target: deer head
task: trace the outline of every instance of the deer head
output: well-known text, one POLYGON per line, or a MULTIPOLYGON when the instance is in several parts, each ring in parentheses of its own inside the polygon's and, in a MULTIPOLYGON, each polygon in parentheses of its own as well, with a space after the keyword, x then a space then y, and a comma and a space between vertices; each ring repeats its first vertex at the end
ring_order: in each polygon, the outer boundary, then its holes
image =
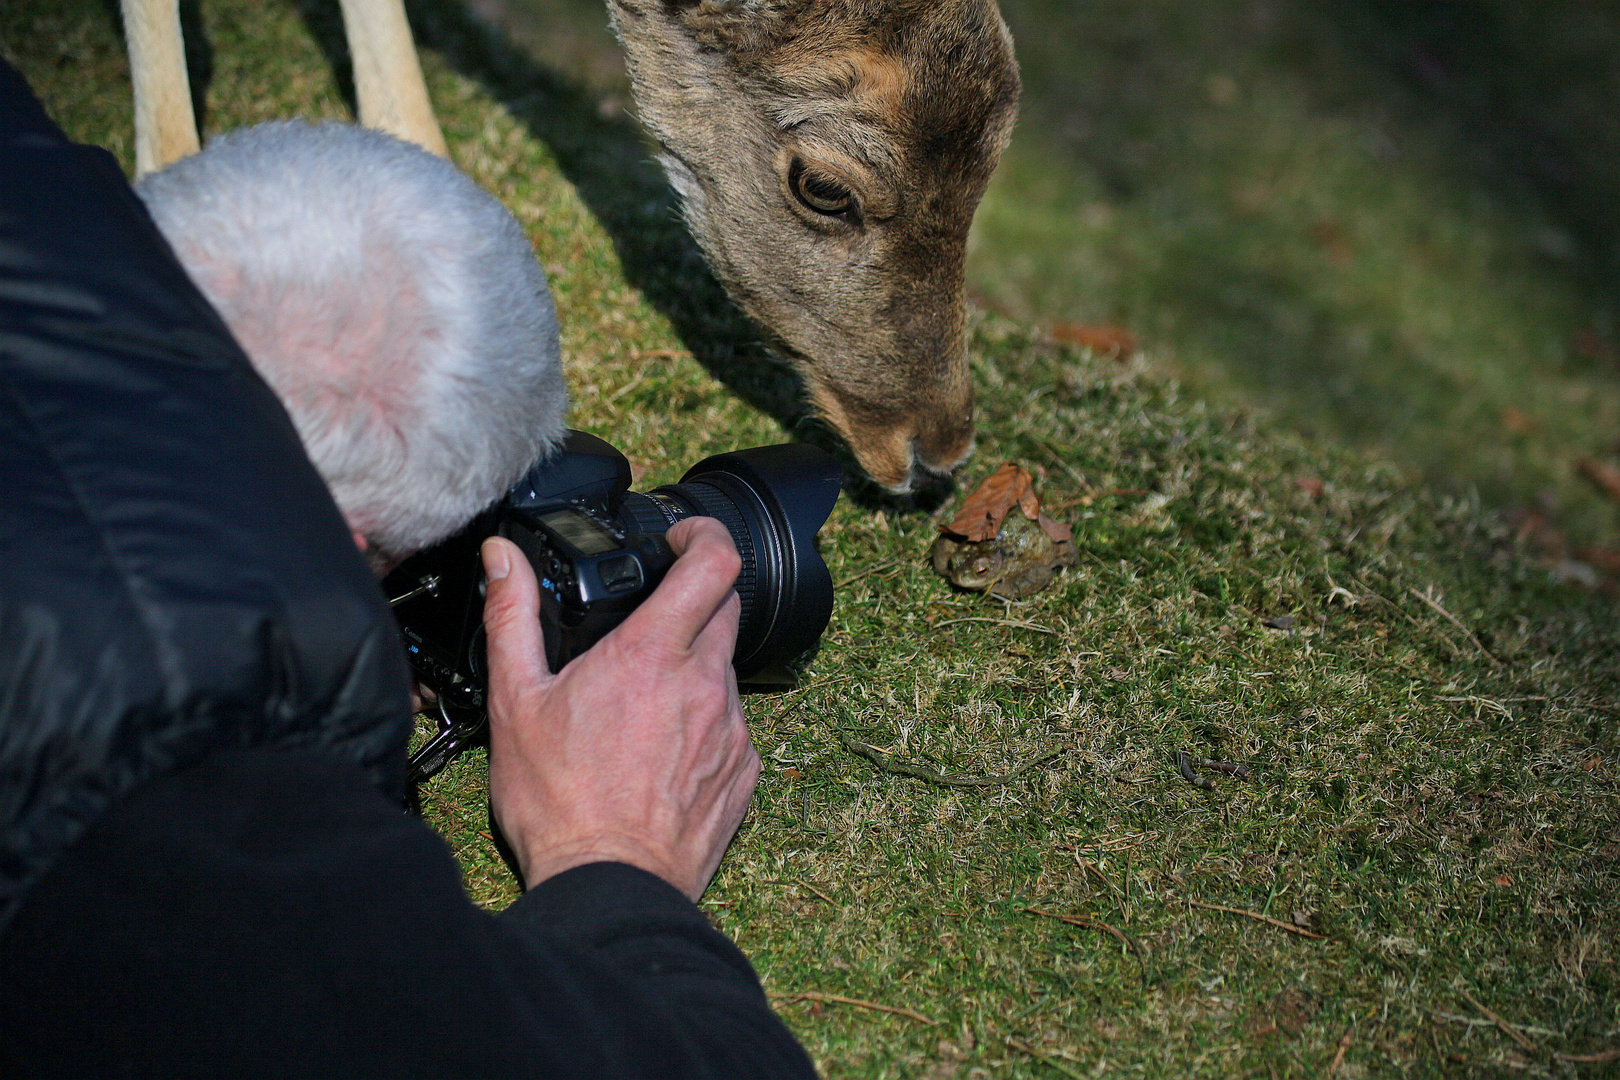
POLYGON ((662 146, 664 164, 692 232, 732 297, 766 329, 804 377, 816 407, 839 430, 870 477, 896 492, 909 490, 916 469, 946 474, 972 450, 973 398, 964 345, 964 264, 968 227, 1014 122, 1019 86, 1010 37, 993 0, 610 0, 609 7, 625 50, 642 120, 662 146))

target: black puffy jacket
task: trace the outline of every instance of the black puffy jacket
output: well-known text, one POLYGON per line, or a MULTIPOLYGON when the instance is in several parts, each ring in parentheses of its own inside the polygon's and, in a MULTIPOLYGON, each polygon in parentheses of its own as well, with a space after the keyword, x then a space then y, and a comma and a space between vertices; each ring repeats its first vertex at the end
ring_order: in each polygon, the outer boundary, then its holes
POLYGON ((0 1077, 531 1077, 656 1078, 813 1077, 812 1063, 772 1011, 748 960, 667 882, 622 863, 582 865, 539 884, 496 916, 469 904, 447 848, 398 806, 408 714, 404 656, 380 594, 283 410, 187 278, 106 152, 69 144, 39 110, 18 75, 0 60, 0 897, 0 1077))
POLYGON ((103 811, 144 781, 186 766, 221 748, 315 748, 358 764, 383 789, 398 789, 409 722, 406 672, 392 619, 325 486, 306 458, 292 424, 208 303, 191 284, 107 152, 69 143, 41 111, 18 74, 0 61, 0 928, 14 916, 20 897, 103 811))

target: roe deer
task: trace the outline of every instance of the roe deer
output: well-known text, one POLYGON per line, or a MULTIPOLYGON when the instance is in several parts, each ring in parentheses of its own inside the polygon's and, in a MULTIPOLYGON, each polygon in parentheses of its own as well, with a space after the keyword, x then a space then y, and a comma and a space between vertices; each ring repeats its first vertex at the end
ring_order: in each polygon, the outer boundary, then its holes
MULTIPOLYGON (((974 212, 1011 133, 1020 88, 1011 39, 994 0, 607 0, 613 26, 625 48, 639 115, 655 139, 691 231, 732 298, 761 325, 804 378, 816 409, 836 428, 872 479, 899 494, 924 474, 947 474, 971 452, 973 399, 964 341, 966 235, 974 212)), ((444 154, 400 0, 342 0, 362 122, 444 154)), ((136 93, 137 172, 159 167, 197 147, 179 37, 178 0, 122 0, 136 93)))

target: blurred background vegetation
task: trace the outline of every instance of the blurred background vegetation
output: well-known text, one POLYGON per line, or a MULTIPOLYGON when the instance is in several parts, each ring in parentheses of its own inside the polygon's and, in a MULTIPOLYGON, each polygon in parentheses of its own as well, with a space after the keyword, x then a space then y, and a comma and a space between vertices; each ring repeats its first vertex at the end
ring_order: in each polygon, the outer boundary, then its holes
MULTIPOLYGON (((1471 489, 1533 533, 1554 560, 1620 546, 1615 498, 1584 474, 1614 465, 1620 430, 1620 372, 1615 290, 1620 264, 1620 6, 1612 0, 1551 0, 1529 5, 1498 0, 1223 0, 1002 0, 1026 82, 1019 129, 977 220, 969 280, 978 303, 1068 337, 1090 327, 1126 329, 1154 363, 1206 398, 1265 406, 1291 427, 1382 456, 1444 489, 1471 489)), ((631 107, 628 87, 600 0, 475 0, 472 6, 597 99, 605 118, 631 107)))

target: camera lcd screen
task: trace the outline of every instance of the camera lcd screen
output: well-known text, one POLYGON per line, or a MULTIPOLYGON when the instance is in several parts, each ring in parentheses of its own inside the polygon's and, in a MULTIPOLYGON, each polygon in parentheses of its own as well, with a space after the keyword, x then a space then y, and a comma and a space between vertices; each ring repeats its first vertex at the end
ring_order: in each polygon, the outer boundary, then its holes
POLYGON ((599 524, 586 515, 573 510, 560 510, 540 516, 540 521, 585 555, 594 555, 617 549, 619 545, 616 539, 599 524))

